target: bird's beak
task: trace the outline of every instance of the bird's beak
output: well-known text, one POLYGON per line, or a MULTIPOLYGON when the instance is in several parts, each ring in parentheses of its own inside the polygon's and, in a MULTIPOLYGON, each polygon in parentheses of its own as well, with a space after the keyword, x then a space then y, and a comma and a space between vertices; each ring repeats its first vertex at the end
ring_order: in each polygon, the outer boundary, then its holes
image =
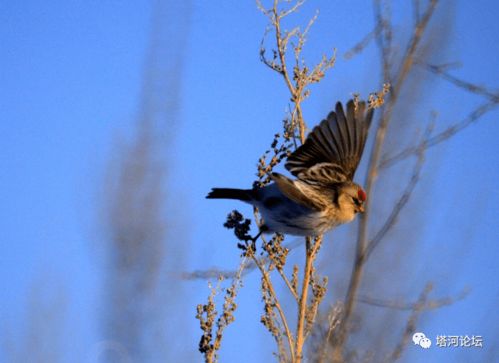
POLYGON ((365 209, 364 205, 363 204, 358 207, 358 212, 363 213, 364 213, 365 209))

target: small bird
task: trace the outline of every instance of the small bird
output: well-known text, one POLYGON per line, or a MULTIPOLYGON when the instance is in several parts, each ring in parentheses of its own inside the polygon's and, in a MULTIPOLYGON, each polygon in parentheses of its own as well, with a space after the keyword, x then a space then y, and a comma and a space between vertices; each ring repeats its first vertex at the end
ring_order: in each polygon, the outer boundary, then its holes
POLYGON ((317 236, 340 224, 351 222, 358 212, 364 212, 364 206, 367 196, 361 186, 352 181, 361 158, 373 116, 373 108, 367 106, 365 102, 355 102, 351 100, 346 104, 346 114, 340 101, 333 112, 309 133, 304 143, 288 156, 284 167, 298 178, 294 180, 276 172, 271 174, 272 183, 260 188, 247 189, 213 188, 206 198, 211 199, 236 199, 250 204, 258 208, 263 218, 263 224, 260 228, 260 233, 278 233, 302 236, 317 236))

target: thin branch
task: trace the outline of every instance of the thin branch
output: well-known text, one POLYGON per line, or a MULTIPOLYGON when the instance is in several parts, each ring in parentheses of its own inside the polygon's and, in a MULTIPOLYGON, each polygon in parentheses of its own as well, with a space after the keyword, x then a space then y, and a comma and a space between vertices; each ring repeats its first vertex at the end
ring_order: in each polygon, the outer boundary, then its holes
POLYGON ((313 24, 314 24, 318 17, 319 12, 317 10, 314 16, 310 19, 308 24, 303 32, 299 34, 298 39, 298 43, 295 47, 294 45, 294 50, 296 66, 298 67, 300 62, 299 56, 300 56, 302 50, 306 40, 307 35, 313 24))
POLYGON ((301 362, 305 337, 304 331, 305 325, 307 305, 309 287, 312 270, 315 259, 322 242, 322 236, 318 236, 313 243, 311 237, 306 237, 306 257, 302 287, 299 305, 298 318, 296 333, 296 341, 295 350, 297 362, 301 362))
POLYGON ((299 297, 296 291, 282 269, 277 269, 277 270, 281 277, 284 281, 289 290, 297 302, 299 301, 299 297))
MULTIPOLYGON (((491 101, 480 106, 471 112, 467 117, 430 138, 425 142, 426 148, 429 148, 437 145, 445 141, 472 124, 485 114, 497 107, 499 103, 495 101, 491 101)), ((417 155, 422 145, 418 144, 407 148, 392 156, 384 158, 380 163, 379 168, 382 169, 390 167, 399 162, 413 155, 417 155)))
POLYGON ((422 168, 424 161, 423 153, 420 153, 420 156, 414 170, 410 180, 404 192, 395 205, 391 213, 381 228, 367 245, 365 252, 362 259, 364 263, 383 239, 386 235, 393 227, 396 223, 399 215, 402 210, 405 206, 409 200, 419 179, 422 168))
MULTIPOLYGON (((287 10, 284 10, 279 13, 279 17, 282 18, 283 18, 289 15, 294 12, 295 12, 304 4, 305 0, 298 0, 292 7, 287 10)), ((278 1, 276 0, 275 0, 274 4, 277 6, 278 1)))
POLYGON ((280 362, 289 362, 288 351, 284 344, 283 340, 283 336, 284 336, 282 324, 279 323, 278 318, 276 314, 275 301, 276 298, 274 296, 271 292, 266 280, 263 276, 261 279, 262 284, 261 287, 262 296, 262 300, 264 304, 264 313, 260 320, 261 322, 273 336, 276 342, 278 349, 280 362))
MULTIPOLYGON (((236 270, 221 270, 217 268, 213 268, 205 270, 197 270, 189 272, 185 271, 180 274, 180 278, 184 280, 207 280, 220 277, 220 276, 225 279, 234 278, 237 272, 236 270)), ((244 275, 247 272, 245 271, 244 275)))
MULTIPOLYGON (((269 245, 262 233, 260 237, 263 242, 264 250, 268 251, 268 255, 261 259, 266 261, 265 262, 269 261, 269 265, 273 261, 276 269, 288 288, 290 292, 298 303, 299 299, 296 289, 292 285, 285 273, 283 269, 286 261, 285 259, 289 250, 287 247, 284 247, 284 250, 286 250, 286 256, 284 256, 284 259, 276 258, 275 251, 266 250, 265 246, 269 245)), ((255 214, 255 219, 260 226, 261 224, 258 218, 258 213, 255 207, 254 216, 255 214)))
POLYGON ((422 67, 432 73, 441 76, 445 80, 469 92, 486 97, 492 102, 499 103, 499 93, 491 91, 482 86, 479 86, 470 82, 462 80, 456 77, 451 75, 445 71, 446 66, 440 66, 428 64, 421 64, 422 67))
POLYGON ((380 30, 375 36, 380 52, 382 63, 382 75, 385 82, 391 83, 391 71, 390 71, 392 67, 391 62, 391 52, 392 30, 391 19, 383 16, 383 12, 382 7, 381 0, 374 0, 374 8, 376 24, 376 28, 380 30))
MULTIPOLYGON (((208 280, 212 278, 217 278, 222 275, 225 278, 233 278, 236 274, 238 270, 221 270, 215 267, 210 269, 204 270, 197 270, 190 272, 185 271, 180 274, 179 278, 186 280, 208 280)), ((303 240, 300 238, 294 238, 291 242, 286 244, 284 247, 291 251, 303 244, 303 240)), ((247 265, 243 273, 245 275, 257 269, 257 265, 251 260, 247 265)), ((269 261, 269 256, 264 256, 260 258, 260 263, 264 264, 269 261)))
POLYGON ((310 20, 302 33, 298 27, 287 32, 282 30, 281 20, 297 10, 304 2, 304 0, 298 0, 287 10, 279 11, 279 0, 274 0, 273 5, 270 9, 266 9, 259 0, 257 0, 257 6, 263 14, 269 18, 270 24, 275 32, 275 39, 276 49, 274 50, 272 59, 267 58, 265 54, 264 40, 269 31, 268 27, 265 33, 260 48, 260 57, 263 63, 283 77, 291 96, 291 100, 294 104, 294 108, 291 113, 293 116, 292 123, 298 127, 301 142, 305 142, 305 135, 306 127, 301 106, 301 102, 308 97, 310 92, 307 88, 310 84, 318 82, 324 77, 326 70, 332 67, 335 61, 335 54, 330 58, 324 56, 320 63, 315 66, 311 72, 302 60, 300 63, 300 55, 308 33, 317 18, 317 12, 310 20), (295 67, 288 66, 286 55, 292 38, 297 38, 298 42, 294 49, 295 63, 295 67))
POLYGON ((295 354, 293 340, 293 336, 289 328, 286 317, 277 297, 275 290, 271 281, 268 273, 260 262, 252 252, 251 257, 253 261, 261 272, 262 276, 265 280, 268 287, 269 293, 273 296, 274 305, 278 312, 281 319, 281 322, 283 325, 290 349, 291 358, 293 363, 295 360, 295 354))
POLYGON ((409 200, 419 179, 424 162, 424 154, 427 148, 427 142, 432 130, 434 126, 433 122, 428 126, 418 151, 418 160, 414 168, 410 179, 402 195, 394 206, 388 218, 380 229, 367 245, 365 251, 363 258, 364 263, 390 230, 393 228, 397 221, 399 215, 409 200))
POLYGON ((332 334, 337 328, 340 323, 342 312, 342 305, 338 303, 332 307, 328 315, 328 326, 326 336, 322 339, 322 343, 320 349, 319 357, 317 363, 321 363, 325 362, 328 354, 329 343, 332 334))
MULTIPOLYGON (((369 305, 379 307, 397 310, 413 310, 417 307, 417 302, 410 303, 392 300, 380 299, 368 296, 361 296, 359 295, 357 299, 358 302, 369 305)), ((432 300, 427 301, 421 310, 431 310, 440 308, 445 306, 449 306, 465 298, 469 295, 470 289, 465 287, 460 293, 453 297, 446 297, 438 299, 432 300)))
POLYGON ((375 28, 371 31, 362 39, 348 51, 344 53, 343 57, 348 60, 361 53, 368 45, 372 40, 377 38, 382 30, 383 26, 382 22, 377 22, 375 28))
POLYGON ((285 44, 283 41, 280 21, 281 17, 278 13, 278 0, 274 0, 274 5, 272 11, 273 11, 275 31, 277 50, 281 68, 281 73, 284 78, 290 92, 292 96, 295 96, 296 90, 291 81, 287 68, 286 57, 285 52, 286 54, 287 41, 285 44))
POLYGON ((242 275, 247 263, 247 258, 243 256, 237 272, 231 283, 230 287, 225 290, 225 294, 222 312, 219 316, 216 309, 215 296, 218 294, 223 277, 219 275, 216 287, 213 287, 209 284, 211 291, 206 304, 198 304, 196 317, 200 323, 200 327, 203 332, 199 345, 199 350, 204 356, 206 363, 212 363, 217 361, 219 348, 220 350, 224 330, 235 320, 234 315, 237 306, 235 302, 235 299, 239 289, 242 285, 242 275))
POLYGON ((261 11, 264 15, 268 17, 270 12, 270 10, 265 8, 263 4, 262 5, 261 0, 256 0, 256 3, 257 9, 261 11))
POLYGON ((392 93, 396 97, 397 97, 401 87, 410 70, 412 67, 415 53, 419 44, 423 34, 427 27, 428 23, 432 16, 438 2, 438 0, 431 0, 423 16, 416 26, 414 34, 410 41, 404 57, 404 60, 392 93))
POLYGON ((412 311, 412 312, 407 322, 401 341, 399 342, 390 356, 389 361, 394 362, 400 358, 403 351, 407 345, 415 331, 416 322, 424 307, 427 301, 429 294, 433 288, 432 283, 427 283, 412 311))

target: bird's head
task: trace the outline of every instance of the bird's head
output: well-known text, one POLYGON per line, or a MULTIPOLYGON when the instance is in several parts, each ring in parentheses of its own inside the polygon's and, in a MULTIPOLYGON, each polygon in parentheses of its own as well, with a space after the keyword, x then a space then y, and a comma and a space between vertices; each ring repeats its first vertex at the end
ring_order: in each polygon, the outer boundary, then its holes
POLYGON ((353 183, 349 183, 344 185, 339 189, 338 202, 339 208, 345 219, 352 221, 357 213, 362 213, 365 209, 364 204, 367 198, 366 194, 362 187, 357 184, 353 183))

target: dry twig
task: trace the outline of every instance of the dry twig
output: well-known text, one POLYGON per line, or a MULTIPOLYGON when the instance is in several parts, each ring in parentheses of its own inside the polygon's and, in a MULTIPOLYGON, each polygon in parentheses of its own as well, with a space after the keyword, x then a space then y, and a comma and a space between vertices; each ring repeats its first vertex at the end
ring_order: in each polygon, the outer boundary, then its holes
POLYGON ((476 84, 460 79, 446 72, 448 65, 437 65, 425 64, 427 65, 422 65, 425 69, 434 74, 439 75, 443 79, 468 92, 476 94, 488 98, 491 102, 499 103, 499 93, 490 91, 485 87, 476 85, 476 84))
MULTIPOLYGON (((381 299, 368 296, 363 296, 359 295, 357 299, 358 302, 366 304, 373 306, 392 309, 399 310, 414 310, 418 303, 416 302, 411 303, 407 302, 392 300, 381 299)), ((426 301, 425 304, 422 308, 422 310, 430 310, 437 309, 442 307, 451 305, 467 297, 471 289, 465 288, 460 293, 453 297, 446 297, 438 299, 430 300, 426 301)))
POLYGON ((432 283, 427 283, 414 307, 410 316, 406 324, 401 340, 397 345, 392 353, 389 357, 389 361, 394 362, 400 358, 404 349, 407 345, 415 331, 416 323, 426 303, 429 294, 433 288, 432 283))
MULTIPOLYGON (((482 116, 496 108, 499 104, 493 100, 480 106, 474 110, 463 119, 460 121, 448 127, 425 141, 425 147, 428 148, 435 146, 449 139, 456 134, 480 119, 482 116)), ((420 143, 418 145, 409 147, 392 156, 383 158, 379 165, 379 169, 388 168, 401 161, 413 155, 417 155, 422 146, 420 143)))
POLYGON ((431 121, 424 135, 418 151, 418 160, 414 168, 410 179, 402 195, 394 206, 389 216, 378 232, 375 235, 369 242, 366 247, 363 257, 364 262, 371 254, 375 248, 376 248, 386 235, 394 226, 397 221, 399 215, 409 200, 420 177, 420 175, 424 162, 424 155, 427 148, 427 142, 435 125, 431 121))
POLYGON ((224 302, 222 312, 219 316, 216 307, 215 298, 220 290, 220 286, 224 278, 219 276, 217 285, 214 287, 210 285, 211 291, 206 304, 198 304, 196 317, 200 322, 200 327, 203 332, 199 344, 199 351, 204 354, 206 363, 212 363, 218 360, 217 352, 220 350, 224 329, 235 320, 234 313, 237 307, 235 300, 238 290, 242 285, 242 274, 246 265, 246 257, 243 257, 237 273, 230 286, 225 291, 224 302))

